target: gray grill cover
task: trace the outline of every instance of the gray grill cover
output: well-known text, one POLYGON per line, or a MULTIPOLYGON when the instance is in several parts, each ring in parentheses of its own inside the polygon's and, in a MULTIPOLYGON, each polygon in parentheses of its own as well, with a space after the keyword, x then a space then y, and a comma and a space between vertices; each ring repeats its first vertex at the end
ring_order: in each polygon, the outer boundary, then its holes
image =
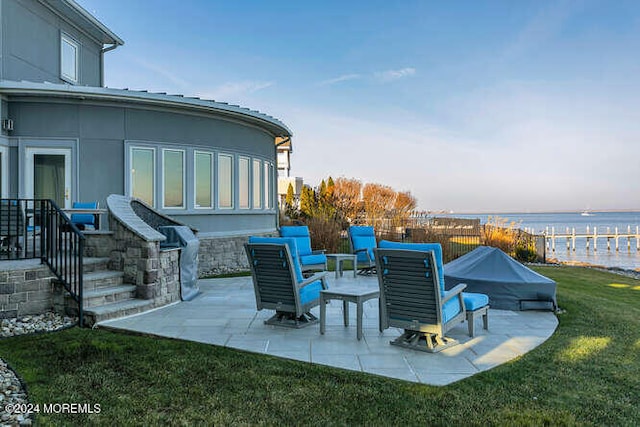
POLYGON ((444 265, 445 284, 446 288, 450 289, 459 283, 467 283, 466 292, 476 292, 488 295, 491 308, 508 310, 547 309, 553 310, 557 307, 556 298, 556 282, 535 272, 512 258, 498 248, 481 246, 459 258, 444 265))
POLYGON ((181 299, 185 301, 191 300, 199 293, 199 289, 197 285, 198 273, 198 260, 199 240, 194 234, 190 228, 186 226, 161 226, 157 230, 168 238, 166 241, 161 243, 162 248, 178 247, 181 248, 180 259, 180 271, 181 299))

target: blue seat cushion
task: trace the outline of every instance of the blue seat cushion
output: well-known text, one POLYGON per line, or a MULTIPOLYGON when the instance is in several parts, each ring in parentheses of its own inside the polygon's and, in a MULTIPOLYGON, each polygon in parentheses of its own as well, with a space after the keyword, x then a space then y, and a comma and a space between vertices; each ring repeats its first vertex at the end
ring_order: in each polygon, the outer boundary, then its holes
POLYGON ((320 298, 320 291, 323 289, 321 280, 318 280, 314 282, 301 288, 299 292, 300 294, 300 298, 301 304, 306 304, 320 298))
POLYGON ((326 256, 323 254, 317 254, 313 255, 301 255, 300 257, 300 261, 301 265, 305 266, 307 265, 324 264, 328 261, 327 260, 326 256))
POLYGON ((298 261, 297 252, 296 240, 293 238, 271 237, 266 237, 250 236, 249 239, 249 243, 256 243, 285 244, 289 247, 293 264, 294 270, 296 276, 296 280, 299 282, 303 281, 302 273, 300 265, 298 261))
POLYGON ((280 236, 282 237, 295 238, 297 244, 298 256, 302 256, 309 255, 312 253, 311 243, 309 230, 307 226, 282 226, 280 229, 280 236))
MULTIPOLYGON (((462 311, 460 306, 458 297, 455 297, 445 303, 442 309, 443 321, 445 324, 462 311)), ((449 293, 446 291, 445 295, 449 293)))
POLYGON ((379 243, 379 248, 386 249, 397 249, 421 251, 433 251, 435 256, 441 293, 442 298, 445 294, 445 286, 443 264, 442 246, 438 243, 407 243, 382 240, 379 243))
POLYGON ((353 249, 357 254, 357 260, 360 262, 366 262, 370 260, 374 260, 373 248, 377 247, 374 228, 370 226, 350 226, 349 232, 353 249), (367 251, 359 251, 363 249, 367 251))
MULTIPOLYGON (((77 224, 87 225, 91 225, 95 226, 95 216, 92 214, 72 214, 70 219, 72 223, 77 224)), ((97 209, 98 203, 96 202, 73 202, 72 208, 77 209, 97 209)))
POLYGON ((462 294, 464 301, 465 309, 468 311, 474 311, 485 306, 489 304, 489 298, 486 294, 476 293, 469 293, 463 292, 462 294))

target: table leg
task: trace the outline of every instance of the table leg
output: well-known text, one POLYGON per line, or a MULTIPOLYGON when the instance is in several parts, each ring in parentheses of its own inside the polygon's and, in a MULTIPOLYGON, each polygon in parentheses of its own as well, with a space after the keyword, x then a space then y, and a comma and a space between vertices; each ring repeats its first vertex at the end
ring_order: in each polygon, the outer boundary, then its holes
POLYGON ((349 326, 349 308, 348 304, 349 304, 347 300, 343 300, 343 313, 344 327, 349 326))
POLYGON ((325 332, 326 316, 326 302, 323 295, 321 293, 320 300, 320 334, 324 334, 325 332))
POLYGON ((363 302, 359 297, 356 302, 357 306, 357 340, 361 340, 363 333, 362 328, 363 330, 363 302))
POLYGON ((352 260, 353 270, 353 277, 356 278, 357 276, 357 255, 354 255, 352 260))

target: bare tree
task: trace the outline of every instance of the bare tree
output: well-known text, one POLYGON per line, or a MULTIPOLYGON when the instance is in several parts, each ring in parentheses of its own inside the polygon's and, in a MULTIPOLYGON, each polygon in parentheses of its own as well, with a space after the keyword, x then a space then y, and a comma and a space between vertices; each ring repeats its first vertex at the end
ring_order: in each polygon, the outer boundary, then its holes
POLYGON ((362 184, 358 179, 338 178, 334 181, 332 196, 333 205, 336 209, 339 216, 347 221, 352 222, 357 218, 361 205, 361 200, 362 184))
POLYGON ((389 186, 378 184, 366 183, 363 188, 363 201, 365 213, 375 228, 381 220, 386 217, 389 217, 393 209, 396 197, 396 192, 389 186))

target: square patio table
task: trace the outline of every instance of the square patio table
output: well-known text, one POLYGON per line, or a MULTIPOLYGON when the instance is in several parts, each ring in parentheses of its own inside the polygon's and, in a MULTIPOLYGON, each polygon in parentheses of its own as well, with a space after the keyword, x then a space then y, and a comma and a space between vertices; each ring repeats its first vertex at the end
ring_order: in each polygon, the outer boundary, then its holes
POLYGON ((357 275, 357 254, 334 253, 332 254, 326 254, 326 258, 331 258, 335 260, 335 277, 336 279, 343 276, 343 262, 346 260, 351 260, 353 264, 353 269, 354 279, 357 275))
POLYGON ((339 287, 320 291, 320 334, 325 334, 326 318, 326 303, 331 300, 343 300, 343 315, 344 327, 349 326, 349 302, 355 303, 357 307, 357 339, 361 340, 363 334, 362 331, 363 303, 371 299, 379 297, 379 289, 364 288, 353 286, 347 287, 339 287))

